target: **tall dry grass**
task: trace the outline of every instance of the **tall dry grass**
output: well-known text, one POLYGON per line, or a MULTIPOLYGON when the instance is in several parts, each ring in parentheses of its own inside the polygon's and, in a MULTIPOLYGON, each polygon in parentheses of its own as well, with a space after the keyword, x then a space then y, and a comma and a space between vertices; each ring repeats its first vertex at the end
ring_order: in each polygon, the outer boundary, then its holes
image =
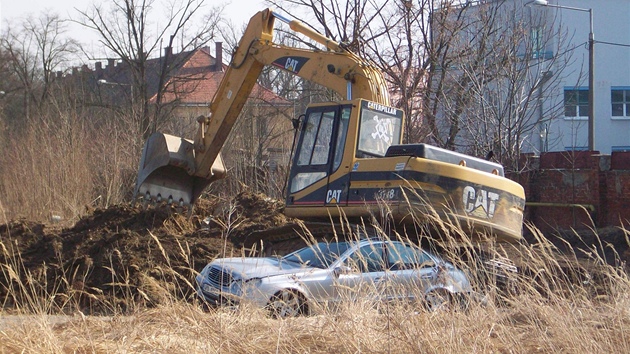
POLYGON ((0 212, 6 219, 26 218, 33 221, 64 221, 70 225, 91 208, 104 207, 121 202, 131 195, 142 143, 127 120, 114 114, 110 111, 81 109, 74 96, 60 93, 59 97, 54 97, 29 118, 19 117, 3 117, 20 123, 20 127, 9 128, 2 140, 0 160, 0 212))
POLYGON ((380 312, 361 302, 347 303, 330 313, 284 320, 271 319, 262 311, 245 307, 235 311, 221 310, 204 311, 198 306, 181 302, 155 309, 140 311, 131 316, 92 317, 79 314, 64 318, 41 315, 21 316, 21 321, 2 325, 0 333, 2 352, 165 352, 234 353, 357 352, 428 353, 495 352, 516 353, 549 352, 610 353, 628 352, 630 345, 627 335, 629 327, 628 299, 624 297, 610 300, 605 303, 589 301, 576 301, 558 294, 549 299, 533 298, 531 294, 514 298, 509 306, 473 306, 465 312, 412 312, 403 307, 392 306, 389 312, 380 312))
MULTIPOLYGON (((320 352, 419 353, 460 353, 465 352, 504 353, 562 352, 597 353, 630 352, 630 281, 624 268, 607 264, 594 253, 590 259, 584 259, 573 253, 563 254, 543 237, 534 243, 507 247, 487 247, 483 257, 504 256, 518 257, 523 269, 512 278, 513 286, 508 293, 484 279, 484 268, 477 263, 453 261, 470 274, 475 286, 485 297, 486 302, 470 300, 465 310, 427 312, 422 305, 403 302, 377 303, 367 298, 353 296, 335 307, 317 307, 314 315, 287 319, 273 319, 263 310, 245 304, 235 309, 208 309, 182 295, 193 287, 194 264, 192 259, 188 269, 172 266, 158 238, 153 238, 167 264, 160 268, 158 277, 152 275, 154 291, 162 293, 163 300, 158 308, 147 308, 142 298, 129 287, 124 273, 113 274, 108 282, 130 290, 127 301, 133 305, 123 313, 111 298, 109 313, 101 316, 84 315, 78 302, 82 291, 55 294, 43 291, 36 281, 23 282, 17 274, 29 271, 20 263, 20 255, 11 252, 9 245, 1 244, 6 260, 0 267, 3 276, 12 279, 13 304, 0 309, 0 352, 69 352, 270 353, 320 352), (174 278, 184 278, 185 282, 175 282, 174 278)), ((186 245, 181 244, 181 253, 188 253, 186 245)), ((56 281, 67 282, 64 275, 56 281)))
POLYGON ((93 181, 89 156, 84 152, 89 150, 91 140, 86 132, 70 124, 51 124, 42 118, 21 136, 15 136, 6 146, 0 159, 0 163, 3 167, 0 181, 2 194, 3 211, 10 219, 19 216, 29 216, 37 220, 49 220, 52 215, 64 215, 73 216, 81 214, 82 204, 89 199, 93 181))

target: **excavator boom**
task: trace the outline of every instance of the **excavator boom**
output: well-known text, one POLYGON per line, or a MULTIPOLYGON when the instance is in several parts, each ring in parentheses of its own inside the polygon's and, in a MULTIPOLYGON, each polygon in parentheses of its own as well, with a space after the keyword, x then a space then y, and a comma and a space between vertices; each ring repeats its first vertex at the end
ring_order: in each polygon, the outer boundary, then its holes
POLYGON ((207 185, 225 175, 225 168, 220 158, 220 152, 265 65, 272 65, 298 76, 336 91, 341 96, 351 100, 355 96, 387 105, 389 101, 387 86, 381 72, 370 63, 343 48, 340 44, 323 36, 296 20, 289 20, 267 9, 256 13, 251 19, 232 58, 229 66, 210 104, 210 116, 198 118, 199 127, 194 142, 161 133, 155 133, 147 140, 141 159, 135 194, 146 199, 171 200, 185 205, 193 203, 207 185), (273 42, 274 19, 284 21, 295 31, 304 35, 325 46, 323 50, 308 50, 280 45, 273 42))

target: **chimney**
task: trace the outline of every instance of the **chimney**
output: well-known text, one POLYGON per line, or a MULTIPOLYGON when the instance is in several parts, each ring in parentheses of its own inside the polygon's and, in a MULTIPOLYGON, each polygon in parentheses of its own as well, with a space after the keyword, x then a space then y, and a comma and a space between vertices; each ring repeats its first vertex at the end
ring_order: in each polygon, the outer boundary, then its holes
POLYGON ((168 58, 173 55, 172 51, 172 47, 170 46, 168 46, 164 48, 164 57, 166 58, 168 58))
POLYGON ((114 70, 115 63, 115 60, 113 59, 108 59, 108 63, 106 67, 106 69, 109 73, 110 72, 114 70))
POLYGON ((173 43, 174 39, 174 35, 170 35, 170 36, 169 45, 168 46, 164 48, 164 57, 168 60, 169 57, 173 55, 173 49, 171 45, 170 44, 173 43))
POLYGON ((223 53, 222 46, 222 42, 216 42, 215 45, 215 71, 222 71, 222 67, 223 63, 222 60, 223 53))

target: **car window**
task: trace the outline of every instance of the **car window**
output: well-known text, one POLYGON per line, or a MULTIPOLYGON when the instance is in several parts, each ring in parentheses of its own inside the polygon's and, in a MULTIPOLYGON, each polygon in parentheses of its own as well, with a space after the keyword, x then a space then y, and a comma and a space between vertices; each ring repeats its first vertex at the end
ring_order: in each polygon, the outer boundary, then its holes
POLYGON ((290 262, 294 262, 313 267, 322 268, 327 268, 343 254, 350 246, 348 242, 335 242, 331 243, 322 242, 309 246, 305 247, 282 258, 290 262))
POLYGON ((406 244, 396 242, 387 244, 387 251, 388 267, 393 270, 402 269, 410 269, 434 266, 434 261, 427 253, 420 249, 406 244))
POLYGON ((385 264, 383 256, 383 252, 381 244, 369 244, 363 246, 350 255, 347 260, 346 265, 357 271, 363 273, 384 271, 384 266, 385 264))

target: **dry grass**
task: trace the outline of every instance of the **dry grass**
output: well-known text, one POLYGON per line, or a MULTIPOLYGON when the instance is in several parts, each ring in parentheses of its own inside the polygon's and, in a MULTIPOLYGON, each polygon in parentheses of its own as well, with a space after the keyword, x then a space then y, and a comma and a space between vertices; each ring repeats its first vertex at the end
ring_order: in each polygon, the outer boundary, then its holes
MULTIPOLYGON (((464 311, 430 313, 418 307, 394 303, 376 306, 368 301, 354 299, 332 309, 319 309, 316 315, 282 320, 270 318, 265 311, 245 305, 237 309, 211 309, 205 312, 199 304, 187 302, 180 297, 181 289, 170 289, 162 283, 164 295, 169 298, 162 307, 148 309, 138 304, 129 315, 112 310, 111 316, 86 316, 77 310, 65 317, 71 306, 59 309, 51 305, 51 294, 44 294, 28 286, 15 287, 15 298, 28 302, 0 312, 0 352, 31 352, 35 353, 80 352, 104 353, 108 352, 231 353, 355 353, 359 352, 378 353, 467 353, 472 352, 495 353, 567 352, 590 353, 630 352, 630 280, 622 269, 602 264, 597 265, 598 273, 579 278, 572 275, 574 271, 589 272, 577 265, 572 269, 563 265, 551 244, 542 240, 538 244, 518 247, 519 257, 530 265, 529 270, 518 275, 516 293, 504 296, 493 286, 483 288, 489 300, 487 304, 474 302, 464 311)), ((20 266, 19 257, 11 263, 1 265, 5 277, 20 266)), ((181 274, 181 270, 170 269, 167 273, 181 274)))
POLYGON ((126 197, 135 177, 139 153, 138 143, 132 144, 133 138, 128 127, 113 124, 108 121, 97 124, 99 120, 87 113, 88 119, 75 109, 58 108, 39 114, 24 123, 24 128, 17 132, 13 132, 3 145, 3 153, 0 158, 0 212, 10 220, 25 217, 33 221, 62 221, 67 225, 74 223, 91 207, 106 207, 114 203, 119 203, 126 197))
POLYGON ((207 313, 194 305, 179 303, 163 308, 141 311, 132 316, 94 317, 73 316, 60 323, 51 324, 49 318, 41 315, 25 317, 22 323, 4 327, 0 333, 2 352, 167 352, 172 353, 207 352, 211 353, 344 352, 440 353, 445 352, 503 352, 508 353, 553 352, 604 353, 628 352, 630 345, 627 335, 630 324, 627 297, 606 304, 562 302, 552 303, 537 301, 524 297, 515 299, 511 307, 476 306, 465 312, 413 313, 394 306, 389 313, 380 313, 355 304, 349 304, 331 313, 285 320, 270 319, 261 311, 246 308, 235 311, 218 310, 207 313))

